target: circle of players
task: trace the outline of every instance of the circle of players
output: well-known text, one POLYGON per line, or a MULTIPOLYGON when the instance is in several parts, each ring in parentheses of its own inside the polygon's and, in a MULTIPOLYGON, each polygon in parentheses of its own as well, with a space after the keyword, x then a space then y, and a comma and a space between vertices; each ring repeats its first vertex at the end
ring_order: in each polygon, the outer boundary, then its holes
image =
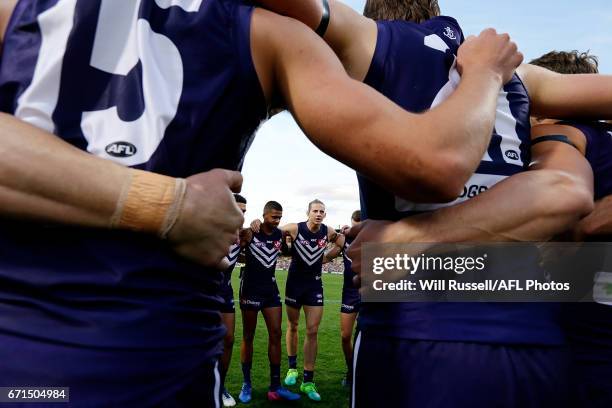
MULTIPOLYGON (((221 310, 222 318, 227 330, 221 362, 221 382, 224 383, 231 360, 235 326, 234 296, 231 281, 232 272, 242 253, 244 265, 241 269, 240 278, 239 304, 241 309, 243 333, 240 349, 240 359, 243 377, 243 383, 238 398, 243 404, 252 400, 252 384, 251 371, 253 359, 253 343, 256 329, 258 312, 262 312, 268 332, 268 354, 270 365, 270 384, 267 398, 271 401, 300 399, 300 395, 284 387, 296 385, 299 375, 297 368, 299 310, 304 309, 306 328, 306 337, 304 341, 304 361, 303 380, 298 389, 311 400, 320 402, 321 398, 314 382, 314 368, 318 348, 317 337, 324 304, 322 273, 323 264, 342 254, 344 263, 344 278, 340 311, 342 347, 348 371, 341 383, 348 388, 352 383, 352 360, 353 348, 351 340, 353 329, 360 304, 359 290, 353 285, 354 273, 351 269, 351 261, 346 251, 352 240, 323 224, 326 213, 325 204, 319 200, 314 200, 308 204, 307 221, 279 226, 283 210, 280 203, 272 200, 264 205, 262 220, 254 220, 249 228, 241 230, 237 242, 231 246, 227 258, 229 265, 225 272, 222 287, 223 306, 221 310), (290 254, 291 258, 286 285, 285 298, 287 318, 286 346, 289 368, 283 381, 285 386, 281 384, 280 362, 281 356, 281 326, 282 312, 281 299, 275 276, 278 258, 281 253, 290 254), (329 244, 334 244, 328 251, 329 244)), ((224 386, 222 399, 225 406, 235 406, 235 400, 224 386)), ((247 199, 235 193, 235 199, 242 211, 246 212, 247 199)), ((351 216, 351 226, 357 225, 362 218, 358 209, 351 216)))
MULTIPOLYGON (((553 52, 520 67, 519 55, 508 39, 490 29, 466 40, 456 19, 442 16, 436 0, 367 0, 364 16, 335 0, 260 0, 256 2, 293 20, 237 0, 74 1, 22 0, 0 2, 4 27, 0 82, 3 132, 1 245, 0 252, 0 379, 4 386, 71 386, 71 405, 88 407, 219 406, 217 357, 224 330, 218 318, 217 273, 208 257, 219 259, 241 221, 230 194, 242 181, 229 170, 239 170, 256 129, 279 96, 317 147, 358 170, 363 221, 354 242, 343 250, 358 271, 360 242, 546 241, 570 229, 577 240, 606 239, 612 232, 610 201, 612 190, 612 126, 600 119, 612 119, 612 77, 598 74, 595 58, 576 52, 553 52), (107 231, 128 166, 171 177, 187 178, 185 200, 200 190, 199 202, 169 207, 184 228, 162 234, 167 240, 143 233, 140 225, 107 231), (316 18, 304 11, 310 5, 320 13, 316 18), (321 3, 332 10, 320 15, 321 3)), ((612 310, 605 297, 588 304, 566 305, 510 303, 362 304, 352 354, 350 340, 358 300, 353 289, 343 301, 343 343, 352 386, 352 406, 445 407, 612 407, 612 310)), ((251 399, 250 369, 257 312, 262 311, 269 332, 270 400, 295 400, 299 396, 285 387, 297 384, 297 327, 300 308, 305 310, 304 372, 299 391, 314 402, 322 399, 314 380, 318 327, 322 317, 323 296, 320 269, 327 242, 345 239, 323 225, 324 204, 311 202, 308 222, 278 228, 282 207, 271 202, 262 219, 241 235, 247 258, 240 291, 244 338, 241 347, 244 382, 239 399, 251 399), (280 383, 281 301, 272 270, 285 234, 290 235, 292 258, 285 295, 289 370, 280 383)), ((155 201, 148 210, 165 221, 165 206, 155 201)), ((234 323, 228 300, 223 317, 232 334, 234 323)), ((225 392, 224 405, 235 401, 225 392)), ((221 365, 227 368, 229 347, 221 365)))

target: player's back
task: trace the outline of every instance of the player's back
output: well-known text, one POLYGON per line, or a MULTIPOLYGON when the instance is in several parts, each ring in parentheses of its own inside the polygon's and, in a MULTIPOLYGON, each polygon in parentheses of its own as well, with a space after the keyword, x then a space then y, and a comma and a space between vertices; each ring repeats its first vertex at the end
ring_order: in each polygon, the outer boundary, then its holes
MULTIPOLYGON (((505 343, 558 344, 562 342, 562 335, 557 323, 558 306, 549 305, 479 303, 410 303, 382 304, 364 303, 360 318, 361 328, 366 331, 372 328, 400 337, 428 340, 492 342, 505 343)), ((460 26, 453 18, 437 17, 420 24, 401 21, 382 21, 378 23, 378 40, 372 65, 365 81, 408 111, 419 112, 436 106, 452 94, 461 79, 456 69, 456 55, 463 38, 460 26)), ((499 94, 495 127, 491 142, 476 172, 465 185, 463 193, 452 203, 413 203, 397 197, 365 177, 359 177, 362 213, 365 218, 393 220, 459 203, 478 195, 509 176, 526 170, 529 160, 530 133, 529 118, 529 100, 527 91, 520 79, 515 75, 499 94)))
MULTIPOLYGON (((265 102, 251 59, 249 39, 251 8, 236 0, 113 0, 95 1, 22 0, 16 6, 5 39, 0 70, 0 109, 55 134, 82 150, 118 163, 177 177, 184 177, 214 168, 239 169, 255 129, 265 115, 265 102)), ((224 330, 218 316, 220 272, 202 268, 175 255, 167 243, 155 238, 128 232, 92 230, 1 220, 0 227, 0 337, 2 344, 0 382, 17 386, 71 386, 71 399, 84 405, 143 406, 156 403, 181 388, 200 365, 218 355, 224 330), (4 355, 13 349, 20 357, 4 355), (106 372, 104 386, 97 382, 106 372)))

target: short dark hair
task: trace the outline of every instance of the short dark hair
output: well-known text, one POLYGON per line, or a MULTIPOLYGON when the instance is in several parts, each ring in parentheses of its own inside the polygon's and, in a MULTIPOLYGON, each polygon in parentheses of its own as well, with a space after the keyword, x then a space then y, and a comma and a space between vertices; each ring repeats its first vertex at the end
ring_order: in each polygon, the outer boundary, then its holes
POLYGON ((352 213, 351 219, 356 222, 360 222, 361 220, 361 211, 359 210, 357 210, 352 213))
POLYGON ((539 66, 561 74, 595 74, 599 73, 598 66, 600 65, 597 57, 588 53, 590 52, 580 52, 576 50, 572 51, 551 51, 538 58, 531 61, 530 64, 539 66))
POLYGON ((324 206, 326 205, 321 201, 319 199, 315 199, 309 203, 308 206, 308 211, 309 213, 313 204, 320 204, 324 206))
POLYGON ((364 16, 375 20, 402 20, 420 23, 440 15, 440 10, 438 0, 367 0, 364 10, 364 16))
POLYGON ((270 201, 265 204, 263 212, 266 213, 273 210, 279 211, 283 211, 281 204, 275 201, 270 201))
POLYGON ((236 202, 239 203, 247 204, 247 202, 246 198, 239 194, 235 193, 234 192, 234 197, 236 202))

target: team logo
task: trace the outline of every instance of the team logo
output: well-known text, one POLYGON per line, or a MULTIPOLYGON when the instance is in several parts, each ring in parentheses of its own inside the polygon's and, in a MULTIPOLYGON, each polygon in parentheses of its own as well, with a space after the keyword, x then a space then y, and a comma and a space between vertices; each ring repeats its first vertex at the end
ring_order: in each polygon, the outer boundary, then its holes
POLYGON ((274 241, 274 247, 276 250, 280 250, 281 248, 281 241, 274 241))
POLYGON ((455 32, 453 31, 451 27, 446 27, 444 30, 444 35, 450 39, 452 40, 456 40, 457 38, 455 32))
POLYGON ((317 245, 321 248, 325 247, 327 243, 326 240, 327 239, 319 239, 317 245))
POLYGON ((137 153, 137 148, 131 143, 123 141, 118 141, 120 142, 115 142, 108 145, 105 148, 106 153, 113 157, 124 158, 133 156, 137 153))
POLYGON ((513 160, 519 160, 519 155, 516 151, 510 150, 509 150, 505 152, 505 156, 510 159, 513 160))

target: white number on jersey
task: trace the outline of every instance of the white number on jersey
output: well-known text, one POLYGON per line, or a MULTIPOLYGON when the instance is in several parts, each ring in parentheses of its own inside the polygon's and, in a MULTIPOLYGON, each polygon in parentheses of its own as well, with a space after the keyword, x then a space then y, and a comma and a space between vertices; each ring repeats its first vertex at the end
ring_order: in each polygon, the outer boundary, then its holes
MULTIPOLYGON (((123 77, 140 62, 142 66, 142 91, 145 107, 141 116, 133 121, 124 121, 119 117, 116 106, 103 110, 82 113, 81 129, 88 143, 87 150, 95 155, 120 162, 125 165, 135 165, 147 162, 160 144, 167 128, 176 115, 183 85, 183 64, 179 51, 169 38, 152 30, 148 21, 138 18, 138 11, 142 0, 102 0, 90 64, 94 68, 123 77), (105 148, 115 145, 134 146, 131 156, 110 155, 105 148)), ((58 102, 64 55, 73 25, 76 5, 76 0, 59 0, 56 5, 38 16, 38 21, 41 29, 42 41, 32 83, 19 99, 16 116, 50 132, 56 130, 52 118, 58 102)), ((160 8, 179 7, 188 12, 198 12, 203 0, 154 0, 160 8)))

